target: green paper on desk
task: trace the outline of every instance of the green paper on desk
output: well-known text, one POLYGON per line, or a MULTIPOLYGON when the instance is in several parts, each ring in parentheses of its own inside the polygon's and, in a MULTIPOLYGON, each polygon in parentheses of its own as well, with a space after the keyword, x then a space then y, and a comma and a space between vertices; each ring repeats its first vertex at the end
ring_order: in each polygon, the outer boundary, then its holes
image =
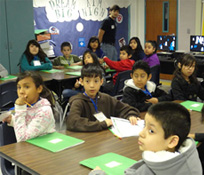
POLYGON ((16 79, 17 77, 18 76, 9 75, 8 76, 1 78, 0 79, 1 80, 7 80, 16 79))
POLYGON ((76 65, 74 66, 69 66, 66 68, 71 69, 77 70, 78 69, 82 69, 82 66, 76 65))
POLYGON ((81 72, 66 72, 67 76, 68 75, 81 76, 81 72))
POLYGON ((201 112, 203 105, 203 103, 192 101, 186 100, 188 101, 183 101, 185 102, 179 103, 189 110, 193 110, 196 111, 201 112))
POLYGON ((45 135, 30 139, 25 142, 27 142, 37 146, 43 148, 52 152, 56 152, 75 146, 84 143, 84 141, 80 139, 79 139, 69 136, 56 132, 55 132, 53 133, 52 133, 45 135))
POLYGON ((91 157, 93 158, 86 159, 78 163, 80 163, 80 164, 88 167, 92 169, 93 169, 97 166, 98 166, 109 175, 124 175, 124 170, 131 166, 132 165, 138 161, 136 161, 134 160, 120 155, 115 153, 108 153, 95 157, 91 157))
POLYGON ((41 70, 41 72, 52 73, 63 72, 63 70, 53 69, 49 70, 41 70))

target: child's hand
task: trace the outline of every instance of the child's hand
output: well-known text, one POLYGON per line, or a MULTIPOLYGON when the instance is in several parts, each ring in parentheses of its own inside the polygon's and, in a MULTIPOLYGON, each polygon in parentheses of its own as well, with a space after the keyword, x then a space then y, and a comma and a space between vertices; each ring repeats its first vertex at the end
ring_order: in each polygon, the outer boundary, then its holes
POLYGON ((102 66, 106 69, 109 69, 109 66, 107 65, 102 66))
POLYGON ((9 124, 11 123, 12 116, 10 114, 9 116, 3 119, 2 121, 3 123, 6 122, 9 124))
POLYGON ((100 170, 102 169, 98 166, 97 166, 93 169, 96 170, 100 170))
POLYGON ((154 97, 150 99, 148 99, 145 101, 153 104, 154 104, 158 103, 158 99, 154 97))
POLYGON ((80 82, 77 78, 75 85, 74 86, 75 88, 79 88, 80 86, 80 82))
POLYGON ((112 120, 110 119, 106 119, 105 121, 108 127, 111 126, 112 126, 112 120))
POLYGON ((27 96, 20 96, 20 97, 16 99, 15 104, 18 105, 25 105, 27 100, 27 96))
POLYGON ((129 120, 132 125, 136 125, 137 124, 137 120, 141 120, 139 117, 131 116, 130 115, 129 120))
POLYGON ((99 59, 99 63, 102 64, 103 64, 104 61, 103 58, 101 59, 99 59))

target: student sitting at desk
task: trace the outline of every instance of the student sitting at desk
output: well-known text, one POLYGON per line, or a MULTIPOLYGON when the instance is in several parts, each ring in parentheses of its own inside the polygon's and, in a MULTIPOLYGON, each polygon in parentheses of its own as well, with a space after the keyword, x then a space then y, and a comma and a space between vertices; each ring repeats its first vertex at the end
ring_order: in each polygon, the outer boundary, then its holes
POLYGON ((156 52, 157 52, 157 45, 156 41, 155 41, 150 40, 146 42, 145 45, 144 52, 146 56, 143 59, 143 61, 147 62, 150 67, 150 68, 157 65, 160 65, 160 62, 156 52))
POLYGON ((26 49, 23 54, 20 60, 20 64, 19 62, 20 67, 20 71, 23 72, 27 70, 48 70, 52 69, 52 64, 51 62, 41 48, 39 43, 35 40, 30 40, 27 45, 26 49))
POLYGON ((8 70, 7 72, 6 68, 4 68, 4 67, 1 63, 0 65, 0 78, 6 77, 8 74, 8 70))
MULTIPOLYGON (((101 67, 104 70, 103 75, 103 79, 105 75, 105 72, 104 68, 100 65, 98 58, 96 54, 89 50, 88 50, 86 51, 85 51, 83 55, 82 62, 83 65, 88 65, 86 64, 92 63, 97 66, 101 67)), ((62 93, 64 101, 67 101, 70 97, 79 93, 83 91, 83 86, 81 86, 81 84, 79 80, 80 79, 76 79, 76 81, 74 85, 74 89, 76 90, 70 89, 64 89, 62 93)))
POLYGON ((139 111, 135 108, 131 107, 127 104, 125 104, 108 95, 109 94, 100 93, 99 90, 103 82, 102 75, 103 71, 100 67, 93 64, 87 64, 82 68, 80 81, 85 90, 84 94, 80 93, 75 96, 71 97, 69 101, 70 105, 70 111, 67 120, 67 129, 74 131, 98 131, 109 128, 112 124, 110 117, 112 116, 129 119, 132 124, 136 124, 139 117, 139 111))
POLYGON ((99 57, 97 58, 103 58, 105 56, 104 53, 100 47, 100 43, 98 37, 94 36, 90 38, 88 43, 88 47, 87 45, 88 49, 89 49, 99 57))
POLYGON ((204 100, 204 89, 198 81, 196 75, 196 61, 195 57, 189 54, 184 54, 178 62, 176 69, 174 73, 174 77, 171 84, 171 90, 174 100, 188 100, 197 101, 197 97, 198 97, 202 100, 204 100))
POLYGON ((133 52, 131 59, 133 59, 135 61, 142 60, 145 56, 145 54, 140 42, 139 38, 137 37, 132 37, 129 41, 129 46, 132 48, 133 52))
POLYGON ((132 79, 127 80, 125 81, 125 85, 123 89, 123 96, 122 101, 140 110, 140 112, 145 111, 152 105, 151 100, 152 97, 159 97, 167 94, 162 90, 158 88, 154 82, 149 81, 151 78, 150 68, 148 64, 145 62, 141 60, 136 62, 135 63, 133 66, 131 76, 132 79), (149 101, 145 101, 148 99, 149 99, 149 101))
MULTIPOLYGON (((140 132, 138 140, 139 149, 143 151, 142 158, 144 158, 133 165, 129 168, 125 170, 124 174, 127 175, 185 175, 202 175, 202 169, 198 154, 194 140, 187 137, 190 130, 191 124, 190 114, 186 108, 181 105, 177 103, 169 102, 162 102, 151 106, 145 116, 145 125, 144 129, 140 132)), ((89 175, 100 175, 105 173, 97 168, 99 170, 94 170, 89 173, 89 175)))
POLYGON ((111 69, 115 69, 116 71, 116 72, 113 77, 112 81, 111 81, 104 86, 104 92, 109 93, 107 94, 112 94, 113 89, 117 79, 119 73, 127 70, 131 70, 133 65, 134 65, 135 61, 130 59, 132 56, 132 52, 131 47, 127 45, 128 46, 122 46, 120 49, 120 61, 113 61, 108 58, 109 57, 105 57, 99 61, 102 63, 105 62, 110 68, 111 69))
POLYGON ((67 42, 63 42, 61 45, 61 51, 63 55, 64 56, 60 56, 54 59, 53 65, 55 65, 52 67, 59 69, 69 68, 68 67, 68 66, 81 65, 82 65, 81 59, 78 56, 71 54, 72 50, 72 46, 71 43, 67 42))
POLYGON ((51 105, 53 106, 53 100, 51 92, 45 87, 41 76, 37 73, 32 71, 30 72, 25 72, 20 74, 16 80, 17 84, 17 89, 18 97, 15 103, 15 112, 5 119, 4 118, 4 122, 6 122, 14 127, 15 134, 16 136, 17 142, 24 141, 44 134, 51 133, 55 131, 55 122, 51 105))

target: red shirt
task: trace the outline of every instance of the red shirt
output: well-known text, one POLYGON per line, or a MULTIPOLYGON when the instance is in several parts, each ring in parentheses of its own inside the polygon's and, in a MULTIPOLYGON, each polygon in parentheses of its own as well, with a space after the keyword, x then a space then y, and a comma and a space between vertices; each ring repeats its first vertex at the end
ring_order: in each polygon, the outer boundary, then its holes
POLYGON ((135 62, 134 60, 127 59, 119 61, 113 61, 106 57, 105 56, 104 60, 108 66, 112 69, 115 69, 116 70, 116 74, 113 77, 113 83, 115 84, 117 77, 120 72, 128 70, 132 70, 132 68, 135 62))

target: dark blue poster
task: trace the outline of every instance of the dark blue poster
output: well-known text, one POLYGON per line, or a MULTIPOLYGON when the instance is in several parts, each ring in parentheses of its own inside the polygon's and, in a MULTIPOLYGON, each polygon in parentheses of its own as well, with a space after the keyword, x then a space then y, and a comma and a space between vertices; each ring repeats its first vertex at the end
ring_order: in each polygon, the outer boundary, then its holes
MULTIPOLYGON (((51 39, 56 45, 54 48, 55 57, 61 55, 60 46, 62 42, 67 41, 71 42, 73 49, 72 53, 79 56, 84 54, 83 53, 86 49, 90 37, 98 35, 98 31, 100 27, 101 21, 108 16, 108 10, 111 5, 107 0, 34 0, 34 17, 35 29, 47 29, 52 34, 51 39)), ((126 8, 118 3, 121 1, 117 1, 117 4, 121 7, 120 14, 116 20, 117 22, 116 46, 119 53, 119 43, 124 44, 124 42, 128 43, 128 1, 126 1, 126 8)))

